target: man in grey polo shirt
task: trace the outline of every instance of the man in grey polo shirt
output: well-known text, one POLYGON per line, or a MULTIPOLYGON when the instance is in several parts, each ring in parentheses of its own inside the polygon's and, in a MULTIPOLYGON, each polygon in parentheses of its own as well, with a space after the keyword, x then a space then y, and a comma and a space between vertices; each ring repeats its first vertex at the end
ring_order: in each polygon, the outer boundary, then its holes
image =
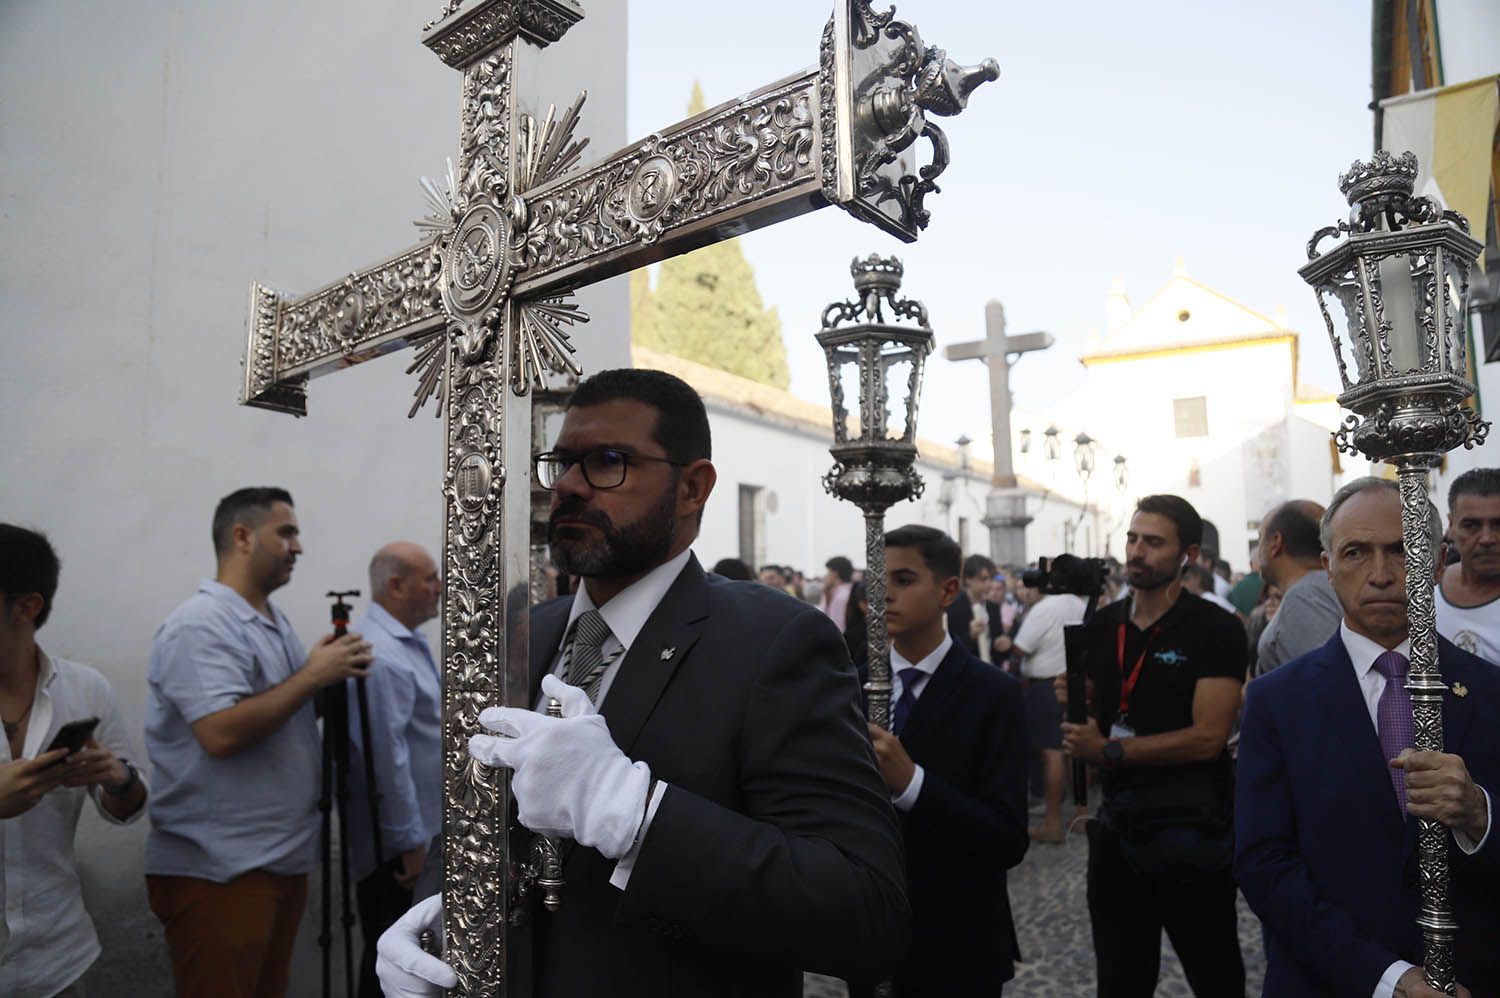
POLYGON ((283 613, 268 601, 269 594, 288 582, 301 547, 291 496, 280 488, 246 488, 225 496, 216 509, 211 530, 217 558, 217 578, 202 581, 197 592, 171 613, 156 635, 149 669, 146 738, 154 785, 145 863, 150 905, 164 926, 179 998, 270 998, 286 994, 291 947, 306 903, 306 876, 316 863, 320 745, 311 698, 322 688, 362 674, 371 660, 371 647, 355 634, 323 637, 309 655, 283 613))
POLYGON ((1324 507, 1310 500, 1291 500, 1273 509, 1262 522, 1257 550, 1264 585, 1277 587, 1284 594, 1279 608, 1260 636, 1251 671, 1257 677, 1322 646, 1338 629, 1343 613, 1323 565, 1319 526, 1324 507))

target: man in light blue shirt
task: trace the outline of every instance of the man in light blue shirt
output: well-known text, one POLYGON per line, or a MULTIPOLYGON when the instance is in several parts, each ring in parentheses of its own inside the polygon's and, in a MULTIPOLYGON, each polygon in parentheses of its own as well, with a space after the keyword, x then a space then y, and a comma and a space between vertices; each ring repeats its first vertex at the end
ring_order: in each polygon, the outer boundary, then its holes
MULTIPOLYGON (((375 972, 376 943, 381 933, 417 901, 440 889, 442 794, 441 734, 442 708, 440 673, 427 640, 416 628, 436 616, 443 585, 434 559, 417 544, 399 540, 382 547, 371 560, 369 572, 371 602, 359 628, 373 648, 374 660, 365 684, 383 853, 377 864, 370 818, 369 794, 365 779, 365 738, 360 723, 351 723, 351 797, 347 813, 351 869, 357 881, 359 915, 365 944, 361 962, 359 992, 361 998, 382 998, 375 972)), ((358 718, 354 683, 348 684, 350 718, 358 718)))
POLYGON ((356 635, 325 636, 309 655, 283 613, 268 601, 269 594, 289 581, 301 543, 290 494, 278 488, 248 488, 223 498, 214 515, 212 534, 217 556, 217 578, 202 580, 197 593, 175 609, 155 635, 148 675, 146 742, 154 784, 145 865, 150 905, 164 926, 179 998, 284 995, 292 946, 305 902, 307 873, 315 866, 320 743, 311 700, 321 688, 363 673, 371 658, 369 645, 356 635))

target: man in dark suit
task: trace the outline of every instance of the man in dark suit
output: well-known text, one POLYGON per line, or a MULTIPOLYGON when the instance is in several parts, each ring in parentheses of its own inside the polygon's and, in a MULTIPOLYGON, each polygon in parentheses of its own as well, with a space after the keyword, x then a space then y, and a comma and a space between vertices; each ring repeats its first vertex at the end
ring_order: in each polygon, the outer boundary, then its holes
MULTIPOLYGON (((706 413, 696 391, 662 372, 620 370, 598 373, 575 390, 554 450, 539 457, 538 480, 553 493, 548 543, 561 569, 584 579, 577 595, 535 608, 530 621, 531 669, 539 706, 556 698, 564 717, 513 708, 489 708, 479 720, 500 736, 475 735, 469 750, 479 762, 510 767, 520 823, 538 832, 566 839, 561 910, 535 913, 535 993, 543 998, 614 996, 799 996, 802 969, 861 979, 888 973, 906 947, 911 917, 902 882, 900 832, 857 708, 857 687, 838 628, 817 609, 763 586, 706 576, 689 549, 715 480, 706 413)), ((417 934, 439 922, 442 908, 417 906, 381 939, 381 979, 388 995, 429 995, 454 982, 450 968, 417 948, 417 934)))
POLYGON ((944 610, 959 594, 960 548, 945 533, 914 524, 886 534, 887 608, 893 679, 892 731, 868 725, 881 770, 900 816, 906 844, 908 889, 915 923, 914 943, 893 979, 899 998, 995 998, 1012 975, 1019 952, 1007 892, 1007 870, 1021 862, 1028 845, 1026 798, 1026 723, 1021 684, 971 655, 946 632, 944 610))
POLYGON ((948 606, 946 612, 948 630, 956 643, 970 654, 987 663, 998 664, 1003 660, 1009 647, 1008 642, 998 651, 995 646, 995 640, 1006 637, 999 606, 988 598, 996 569, 993 561, 983 555, 973 554, 963 560, 963 579, 962 590, 948 606))
MULTIPOLYGON (((1340 488, 1322 518, 1323 561, 1344 613, 1340 628, 1326 644, 1250 684, 1242 726, 1236 800, 1236 874, 1243 893, 1268 930, 1266 993, 1281 996, 1347 995, 1353 998, 1434 995, 1423 980, 1418 912, 1417 816, 1436 820, 1448 827, 1451 898, 1458 926, 1454 955, 1460 994, 1500 996, 1500 848, 1491 829, 1492 789, 1500 786, 1500 737, 1492 723, 1500 704, 1500 671, 1440 638, 1439 665, 1448 692, 1443 701, 1445 753, 1413 752, 1410 697, 1404 685, 1410 647, 1400 495, 1394 482, 1365 477, 1340 488)), ((1434 508, 1429 531, 1435 562, 1441 534, 1434 508)))

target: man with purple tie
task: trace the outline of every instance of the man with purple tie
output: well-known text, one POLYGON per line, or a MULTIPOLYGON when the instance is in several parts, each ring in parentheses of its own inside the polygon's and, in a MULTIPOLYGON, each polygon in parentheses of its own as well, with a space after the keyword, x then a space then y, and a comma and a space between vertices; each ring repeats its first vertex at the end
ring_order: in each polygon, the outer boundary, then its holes
MULTIPOLYGON (((1500 790, 1500 736, 1492 722, 1500 706, 1500 671, 1439 638, 1439 665, 1449 693, 1443 702, 1445 753, 1415 752, 1410 696, 1405 686, 1410 648, 1400 496, 1396 482, 1364 477, 1339 489, 1322 518, 1323 561, 1344 613, 1339 630, 1324 646, 1251 683, 1242 722, 1236 798, 1236 877, 1245 896, 1266 927, 1268 951, 1265 993, 1280 996, 1342 995, 1381 998, 1434 995, 1422 977, 1416 818, 1435 819, 1450 829, 1451 902, 1459 927, 1453 952, 1461 994, 1500 996, 1500 846, 1491 832, 1492 790, 1500 790)), ((1435 557, 1441 536, 1437 511, 1431 510, 1429 534, 1435 557)))

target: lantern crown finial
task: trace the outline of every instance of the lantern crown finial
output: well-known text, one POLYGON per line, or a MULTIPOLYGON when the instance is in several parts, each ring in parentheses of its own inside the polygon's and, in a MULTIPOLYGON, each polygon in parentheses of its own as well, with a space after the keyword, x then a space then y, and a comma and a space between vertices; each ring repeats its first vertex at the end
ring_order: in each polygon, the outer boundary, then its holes
POLYGON ((1339 175, 1338 181, 1340 189, 1352 207, 1372 203, 1379 207, 1407 201, 1412 197, 1418 173, 1418 160, 1412 152, 1408 151, 1395 156, 1381 149, 1368 162, 1355 160, 1348 171, 1339 175))
POLYGON ((893 293, 899 290, 904 272, 903 263, 896 257, 884 257, 873 253, 864 258, 855 258, 849 267, 856 289, 862 293, 872 291, 893 293))

